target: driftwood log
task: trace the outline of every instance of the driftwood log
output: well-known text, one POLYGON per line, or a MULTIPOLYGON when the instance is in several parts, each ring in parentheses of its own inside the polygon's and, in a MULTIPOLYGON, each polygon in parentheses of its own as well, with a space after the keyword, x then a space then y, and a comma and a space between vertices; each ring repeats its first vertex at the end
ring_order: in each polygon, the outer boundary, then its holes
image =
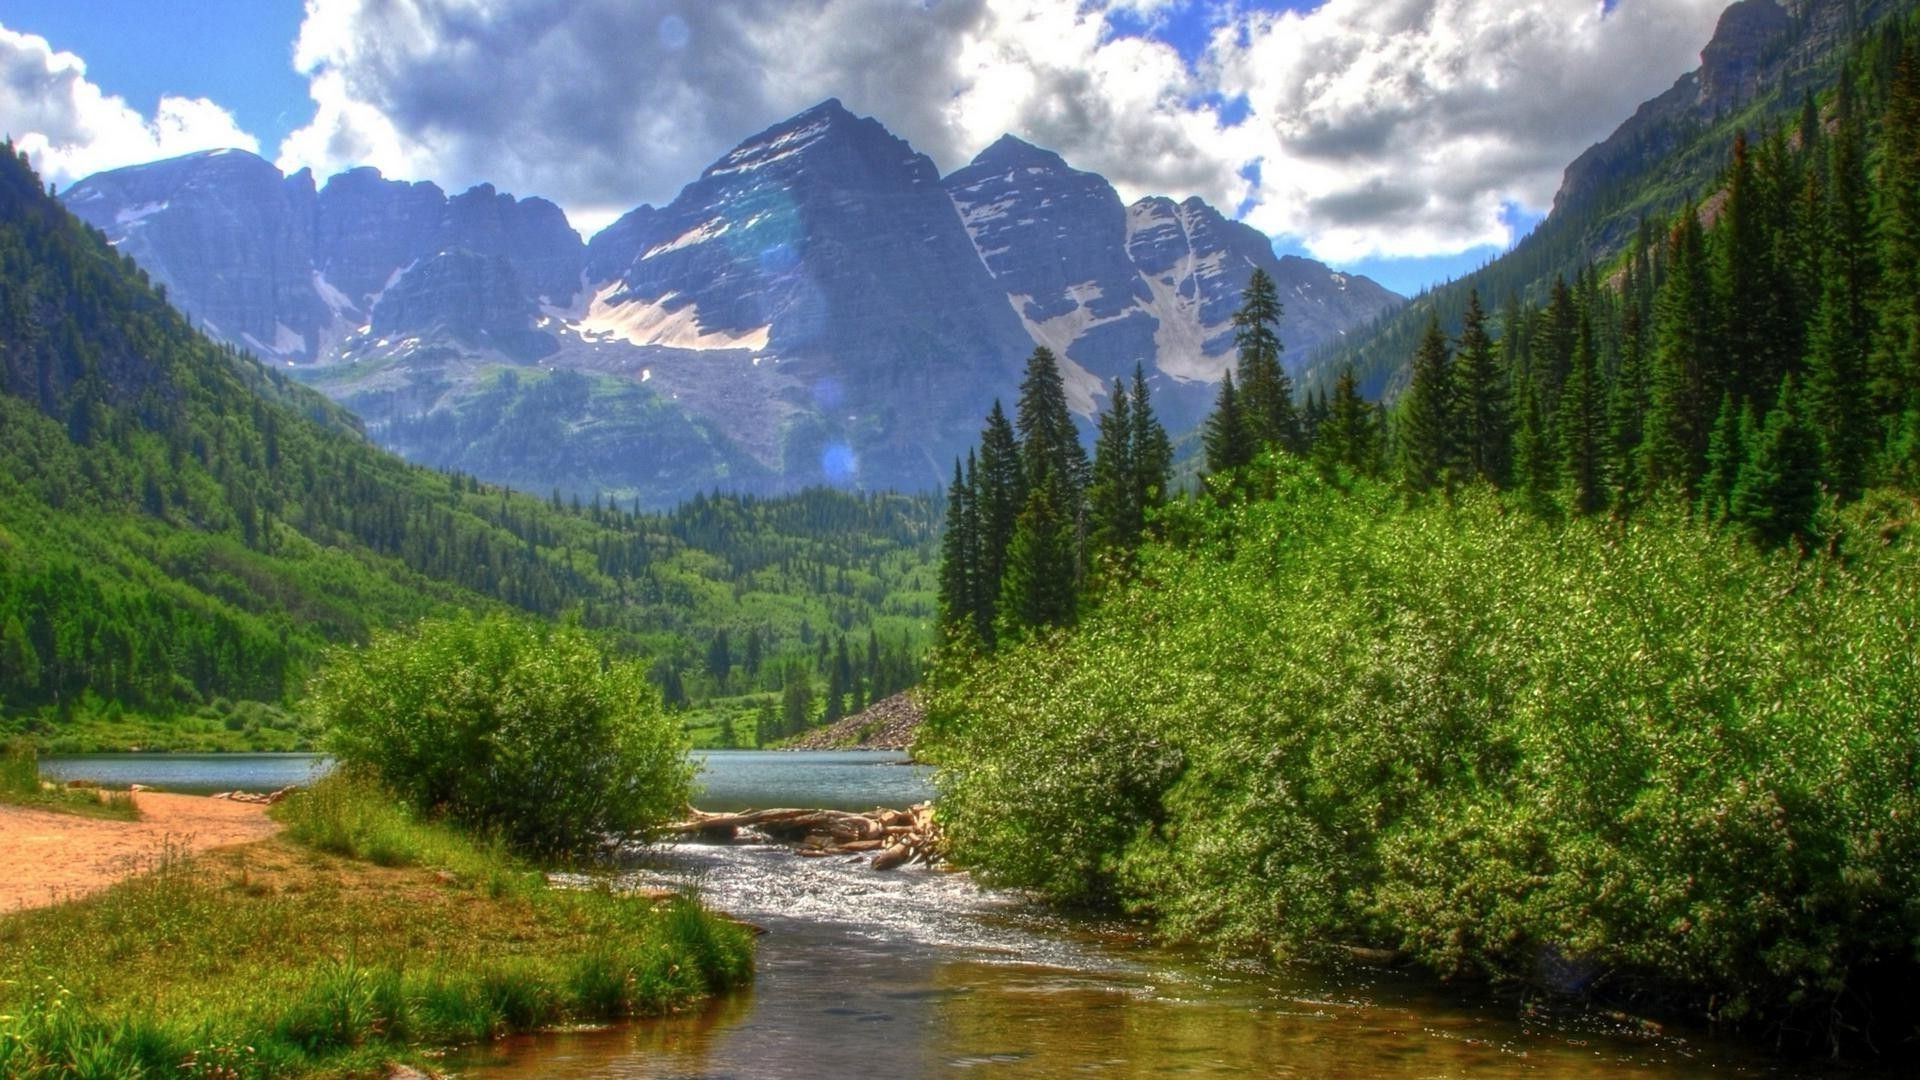
POLYGON ((789 808, 713 813, 691 810, 687 819, 667 827, 668 832, 718 841, 735 839, 742 829, 751 829, 774 840, 794 844, 798 854, 815 856, 874 853, 871 866, 882 871, 917 862, 933 865, 944 856, 944 847, 931 804, 923 803, 905 810, 879 809, 864 813, 830 810, 789 808))

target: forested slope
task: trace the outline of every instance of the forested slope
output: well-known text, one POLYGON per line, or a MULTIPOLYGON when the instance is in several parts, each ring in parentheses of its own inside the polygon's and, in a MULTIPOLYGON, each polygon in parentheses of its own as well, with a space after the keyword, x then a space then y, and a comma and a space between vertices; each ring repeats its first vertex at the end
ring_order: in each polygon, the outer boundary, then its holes
POLYGON ((932 601, 931 551, 939 510, 926 499, 817 491, 781 500, 707 498, 673 513, 641 515, 606 505, 562 504, 407 465, 365 442, 352 419, 320 396, 193 332, 135 266, 58 206, 11 147, 0 165, 0 617, 0 707, 15 725, 50 733, 125 712, 164 717, 213 709, 224 727, 294 725, 271 709, 230 722, 237 699, 278 705, 296 694, 322 646, 449 607, 514 608, 537 617, 577 617, 627 651, 654 655, 658 679, 683 700, 729 684, 727 671, 702 675, 723 630, 752 643, 756 673, 790 660, 819 676, 819 642, 849 634, 885 653, 891 681, 908 680, 932 601))

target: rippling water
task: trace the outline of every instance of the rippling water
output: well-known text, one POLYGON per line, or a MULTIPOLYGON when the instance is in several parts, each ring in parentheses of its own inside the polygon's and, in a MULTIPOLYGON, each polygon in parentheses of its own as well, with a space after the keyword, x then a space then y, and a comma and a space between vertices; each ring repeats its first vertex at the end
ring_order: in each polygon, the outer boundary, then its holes
POLYGON ((1618 1030, 1621 1025, 1595 1019, 1527 1013, 1523 1004, 1473 991, 1446 994, 1418 975, 1369 968, 1268 970, 1210 963, 1197 955, 1151 946, 1135 925, 1063 917, 1017 894, 978 889, 965 874, 915 868, 877 874, 859 857, 801 858, 776 845, 681 845, 657 852, 629 876, 632 883, 690 888, 710 904, 763 927, 754 989, 695 1015, 597 1030, 511 1039, 449 1062, 467 1075, 503 1080, 522 1077, 742 1078, 984 1076, 992 1077, 1327 1076, 1635 1075, 1690 1076, 1767 1073, 1768 1065, 1735 1049, 1618 1030))

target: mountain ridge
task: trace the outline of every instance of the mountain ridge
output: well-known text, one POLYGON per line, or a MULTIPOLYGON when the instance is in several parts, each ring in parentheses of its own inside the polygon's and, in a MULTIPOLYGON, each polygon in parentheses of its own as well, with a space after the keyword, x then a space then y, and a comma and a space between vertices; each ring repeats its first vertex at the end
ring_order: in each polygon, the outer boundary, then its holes
POLYGON ((361 415, 371 437, 417 461, 519 486, 668 504, 715 487, 762 495, 812 484, 919 490, 939 486, 993 398, 1013 394, 1025 356, 1042 343, 1056 352, 1083 422, 1097 411, 1112 380, 1143 364, 1173 428, 1197 426, 1233 353, 1228 318, 1254 265, 1277 277, 1290 310, 1281 330, 1292 362, 1401 301, 1372 282, 1273 252, 1268 239, 1199 202, 1150 197, 1125 207, 1104 177, 1073 169, 1061 156, 1008 134, 948 176, 904 140, 831 98, 742 140, 664 206, 640 205, 583 242, 553 203, 480 185, 457 195, 354 168, 318 185, 237 150, 197 155, 90 176, 62 193, 71 208, 144 266, 207 331, 284 367, 361 415), (560 442, 531 465, 505 460, 486 422, 534 409, 532 390, 567 372, 584 379, 585 392, 541 393, 543 440, 560 442), (983 231, 977 187, 998 175, 1009 212, 983 231))

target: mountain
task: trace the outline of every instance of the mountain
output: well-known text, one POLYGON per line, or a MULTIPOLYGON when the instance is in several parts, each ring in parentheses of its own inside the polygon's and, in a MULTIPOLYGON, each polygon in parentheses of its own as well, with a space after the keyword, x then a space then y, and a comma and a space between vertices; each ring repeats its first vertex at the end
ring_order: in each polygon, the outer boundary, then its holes
MULTIPOLYGON (((770 500, 704 496, 666 516, 542 499, 408 464, 369 443, 342 408, 273 368, 195 331, 133 260, 68 214, 9 145, 0 160, 0 732, 101 740, 106 744, 232 745, 244 726, 253 746, 297 740, 296 721, 272 707, 294 698, 326 647, 433 613, 511 608, 539 617, 574 616, 620 651, 652 655, 663 684, 697 700, 776 689, 789 661, 808 670, 828 634, 868 641, 867 690, 892 692, 910 681, 911 653, 925 642, 939 506, 933 498, 813 490, 770 500), (716 665, 712 643, 731 634, 751 663, 716 665), (133 738, 114 726, 133 713, 152 720, 133 738)), ((372 305, 381 333, 416 329, 418 311, 485 300, 539 274, 539 266, 463 249, 424 261, 372 305)), ((303 184, 259 184, 265 202, 231 212, 233 242, 274 221, 303 184)), ((510 232, 509 207, 491 196, 473 205, 510 232)), ((197 163, 269 180, 261 170, 217 157, 197 163)), ((288 239, 290 231, 265 234, 256 254, 288 239)), ((492 334, 485 320, 460 332, 492 334)))
POLYGON ((1572 277, 1589 264, 1603 264, 1624 252, 1643 222, 1670 215, 1688 201, 1705 199, 1717 185, 1736 131, 1762 133, 1799 108, 1807 95, 1834 84, 1840 58, 1858 37, 1890 13, 1912 7, 1911 0, 1737 0, 1724 11, 1696 69, 1680 77, 1670 89, 1643 104, 1609 136, 1570 162, 1548 217, 1510 251, 1475 273, 1434 289, 1344 343, 1315 355, 1305 376, 1308 383, 1329 388, 1345 366, 1354 365, 1363 395, 1392 397, 1405 383, 1407 364, 1430 313, 1438 311, 1444 329, 1457 334, 1470 289, 1493 311, 1509 297, 1542 301, 1556 276, 1572 277))
POLYGON ((1196 426, 1211 407, 1215 386, 1234 359, 1232 317, 1252 268, 1260 267, 1274 278, 1286 313, 1281 334, 1292 366, 1360 322, 1397 307, 1400 298, 1367 279, 1338 274, 1318 263, 1292 256, 1275 257, 1269 238, 1193 197, 1183 202, 1149 196, 1127 207, 1104 177, 1070 168, 1058 155, 1006 135, 944 181, 975 248, 1033 342, 1046 345, 1061 359, 1072 403, 1081 415, 1091 414, 1114 378, 1129 376, 1138 361, 1157 371, 1158 410, 1176 432, 1196 426))
POLYGON ((639 206, 583 245, 553 204, 480 187, 456 196, 358 168, 316 185, 237 150, 202 154, 94 175, 63 193, 66 204, 144 268, 206 332, 281 366, 356 412, 373 439, 415 461, 521 487, 665 506, 711 488, 766 494, 810 484, 922 490, 938 487, 994 397, 1011 398, 1028 352, 1045 343, 1060 357, 1077 413, 1090 421, 1112 380, 1144 362, 1175 433, 1200 421, 1233 354, 1229 318, 1252 267, 1264 266, 1280 285, 1289 362, 1396 307, 1401 299, 1367 280, 1273 253, 1267 238, 1197 200, 1147 199, 1126 207, 1106 180, 1009 136, 949 176, 883 126, 830 100, 742 141, 663 207, 639 206))

